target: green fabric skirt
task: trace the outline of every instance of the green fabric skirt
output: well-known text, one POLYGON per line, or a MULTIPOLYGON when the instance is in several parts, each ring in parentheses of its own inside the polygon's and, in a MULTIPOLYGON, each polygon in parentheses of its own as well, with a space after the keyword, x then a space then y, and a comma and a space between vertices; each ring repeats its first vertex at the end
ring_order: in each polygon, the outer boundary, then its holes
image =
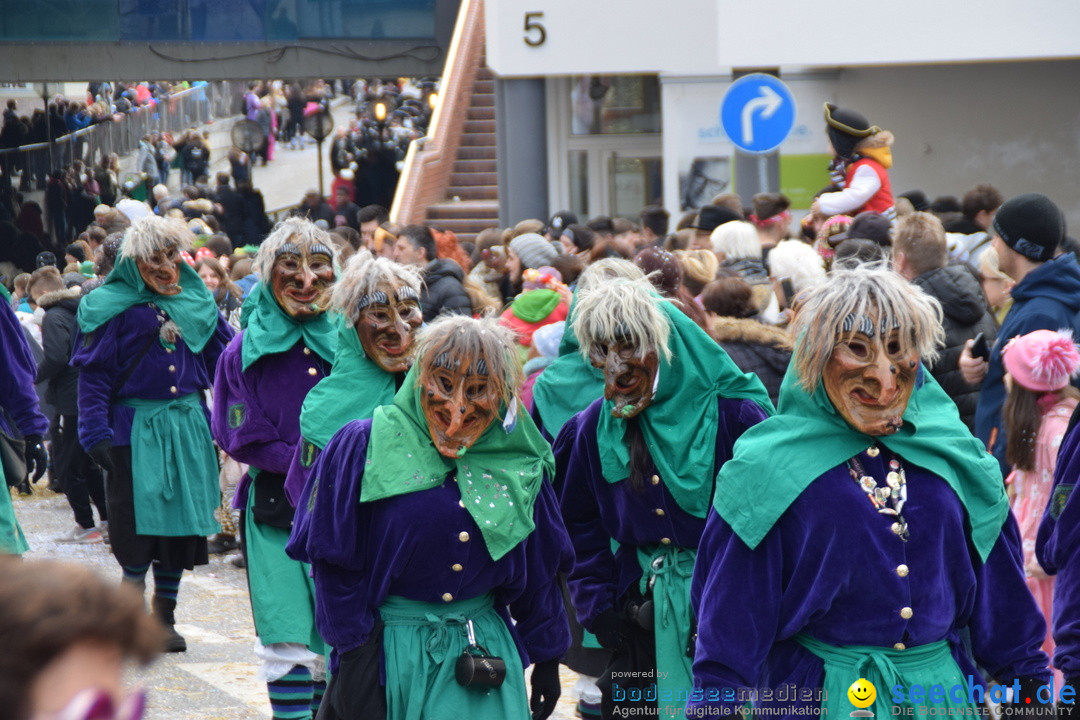
POLYGON ((12 502, 9 488, 5 485, 4 492, 0 494, 0 554, 21 555, 30 549, 17 519, 12 502))
POLYGON ((384 625, 383 646, 386 674, 387 720, 529 720, 531 716, 525 687, 522 661, 506 624, 494 609, 491 594, 449 603, 429 603, 389 596, 379 608, 384 625), (506 677, 500 688, 485 691, 462 687, 455 680, 455 663, 468 645, 466 626, 468 620, 472 621, 477 642, 506 663, 506 677))
MULTIPOLYGON (((888 689, 897 684, 909 688, 917 684, 926 687, 940 685, 946 687, 965 684, 965 677, 951 654, 949 642, 945 640, 902 650, 871 646, 833 646, 805 634, 799 634, 794 639, 824 661, 824 681, 825 699, 823 703, 829 717, 846 717, 854 708, 847 695, 849 687, 861 677, 872 683, 876 690, 876 701, 866 710, 872 710, 876 718, 889 718, 895 714, 888 689)), ((922 702, 919 707, 954 708, 973 708, 969 703, 952 700, 947 691, 941 703, 922 702)), ((913 707, 909 701, 902 706, 913 707)))
POLYGON ((124 399, 118 403, 135 409, 131 433, 133 490, 135 506, 136 533, 140 535, 168 537, 204 536, 220 532, 220 527, 214 519, 214 512, 220 501, 217 456, 198 392, 171 400, 150 400, 124 399))
POLYGON ((315 627, 315 589, 308 565, 289 558, 284 550, 291 534, 288 530, 265 525, 254 520, 251 509, 255 482, 250 485, 244 520, 244 533, 248 583, 253 618, 257 634, 263 645, 286 642, 304 644, 315 654, 326 655, 329 649, 315 627))
POLYGON ((686 655, 692 625, 690 603, 690 587, 696 555, 696 550, 667 545, 661 545, 654 548, 638 548, 637 557, 642 568, 641 591, 644 595, 651 584, 652 591, 656 656, 658 705, 661 717, 684 717, 686 699, 693 689, 692 658, 686 655))

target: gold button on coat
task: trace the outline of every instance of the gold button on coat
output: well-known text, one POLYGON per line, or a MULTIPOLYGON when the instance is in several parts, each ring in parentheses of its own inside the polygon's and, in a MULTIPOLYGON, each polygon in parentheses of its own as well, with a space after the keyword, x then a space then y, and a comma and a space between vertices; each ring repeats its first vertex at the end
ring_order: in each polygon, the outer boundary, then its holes
POLYGON ((313 367, 312 367, 308 369, 308 374, 314 377, 317 373, 317 369, 313 367))
POLYGON ((898 642, 894 644, 893 649, 898 650, 905 650, 907 646, 903 643, 898 642))
POLYGON ((469 541, 470 537, 468 532, 462 531, 464 532, 459 533, 459 540, 464 543, 469 541))
POLYGON ((656 508, 654 511, 657 516, 662 517, 666 514, 664 510, 660 508, 656 508))
POLYGON ((452 565, 452 570, 455 572, 461 572, 463 571, 463 567, 460 563, 456 563, 452 565))
POLYGON ((453 599, 453 595, 449 593, 444 593, 442 596, 442 600, 445 602, 451 602, 453 599))
POLYGON ((168 369, 169 369, 170 372, 176 372, 176 368, 175 365, 170 365, 168 369))
POLYGON ((900 610, 900 616, 904 619, 910 619, 913 615, 913 610, 909 607, 905 607, 900 610))
POLYGON ((662 537, 660 542, 664 545, 668 545, 672 542, 670 538, 664 537, 663 539, 662 537))
POLYGON ((312 354, 310 348, 305 347, 303 350, 303 354, 308 355, 312 354))
POLYGON ((653 485, 657 485, 660 483, 660 479, 657 475, 653 475, 650 480, 653 485))
POLYGON ((899 564, 896 569, 896 574, 900 577, 907 577, 909 573, 909 567, 905 564, 899 564))
POLYGON ((178 392, 178 388, 175 386, 171 386, 170 389, 170 391, 172 394, 176 394, 178 392))

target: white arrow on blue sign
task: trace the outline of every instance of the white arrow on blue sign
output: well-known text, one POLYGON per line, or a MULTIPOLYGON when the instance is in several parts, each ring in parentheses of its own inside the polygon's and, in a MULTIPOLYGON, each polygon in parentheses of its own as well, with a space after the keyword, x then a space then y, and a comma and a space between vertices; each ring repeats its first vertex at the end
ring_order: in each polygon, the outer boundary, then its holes
POLYGON ((721 104, 720 113, 721 124, 733 144, 743 152, 759 154, 772 152, 782 144, 794 126, 796 107, 793 95, 786 85, 775 76, 762 73, 754 73, 742 77, 733 82, 725 94, 721 104))

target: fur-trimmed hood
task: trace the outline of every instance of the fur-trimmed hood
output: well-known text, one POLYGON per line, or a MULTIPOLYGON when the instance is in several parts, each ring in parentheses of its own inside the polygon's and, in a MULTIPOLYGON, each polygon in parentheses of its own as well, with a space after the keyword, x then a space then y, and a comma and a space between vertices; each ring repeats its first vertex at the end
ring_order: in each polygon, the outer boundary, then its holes
POLYGON ((38 300, 38 306, 46 310, 66 300, 73 300, 77 302, 82 297, 82 292, 80 287, 74 287, 63 290, 55 291, 43 294, 38 300))
POLYGON ((788 332, 779 328, 748 318, 743 319, 728 317, 717 317, 713 322, 712 328, 714 337, 718 343, 733 342, 744 342, 768 345, 789 351, 793 350, 793 340, 788 332))

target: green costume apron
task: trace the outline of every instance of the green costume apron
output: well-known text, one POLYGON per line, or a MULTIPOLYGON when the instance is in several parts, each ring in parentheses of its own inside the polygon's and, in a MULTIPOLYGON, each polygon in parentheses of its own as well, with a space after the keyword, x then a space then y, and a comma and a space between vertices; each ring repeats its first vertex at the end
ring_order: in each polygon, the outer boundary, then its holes
MULTIPOLYGON (((889 691, 895 684, 909 688, 917 684, 925 687, 940 685, 946 688, 966 683, 964 675, 951 654, 948 641, 944 640, 903 650, 870 646, 833 646, 805 634, 798 634, 795 639, 824 662, 824 698, 822 702, 828 717, 844 717, 850 714, 853 707, 847 696, 848 689, 857 679, 864 678, 875 686, 876 698, 871 708, 876 718, 889 718, 895 715, 889 691)), ((966 702, 958 702, 946 691, 941 702, 933 703, 928 700, 919 703, 920 708, 966 708, 960 713, 974 715, 974 706, 966 702)), ((915 707, 909 701, 900 706, 911 708, 915 707)), ((949 711, 943 710, 937 715, 946 715, 949 711)))
POLYGON ((330 651, 315 627, 314 586, 309 565, 289 559, 284 551, 291 531, 254 521, 252 512, 256 479, 250 484, 245 513, 245 533, 248 586, 256 632, 263 645, 288 642, 303 644, 316 654, 325 655, 330 651))
POLYGON ((9 489, 5 487, 5 491, 0 498, 0 553, 5 554, 20 555, 29 550, 29 546, 16 517, 9 489))
POLYGON ((135 409, 131 432, 132 475, 136 531, 139 535, 168 537, 205 536, 220 532, 220 527, 214 519, 214 511, 220 503, 217 458, 198 392, 170 400, 123 399, 117 403, 135 409))
POLYGON ((383 648, 387 682, 386 691, 388 720, 476 720, 483 718, 506 720, 529 720, 531 716, 520 655, 505 622, 494 609, 492 595, 487 595, 448 603, 430 603, 389 596, 379 608, 383 624, 383 648), (466 623, 470 619, 473 624, 476 641, 492 655, 503 659, 506 667, 506 678, 499 688, 488 690, 465 688, 455 681, 455 663, 468 645, 466 623))
POLYGON ((645 595, 650 586, 652 591, 657 672, 657 693, 660 717, 683 717, 686 701, 693 688, 692 663, 693 659, 686 654, 692 628, 690 605, 690 588, 697 550, 667 545, 661 545, 654 548, 639 548, 636 555, 643 572, 639 590, 645 595))

